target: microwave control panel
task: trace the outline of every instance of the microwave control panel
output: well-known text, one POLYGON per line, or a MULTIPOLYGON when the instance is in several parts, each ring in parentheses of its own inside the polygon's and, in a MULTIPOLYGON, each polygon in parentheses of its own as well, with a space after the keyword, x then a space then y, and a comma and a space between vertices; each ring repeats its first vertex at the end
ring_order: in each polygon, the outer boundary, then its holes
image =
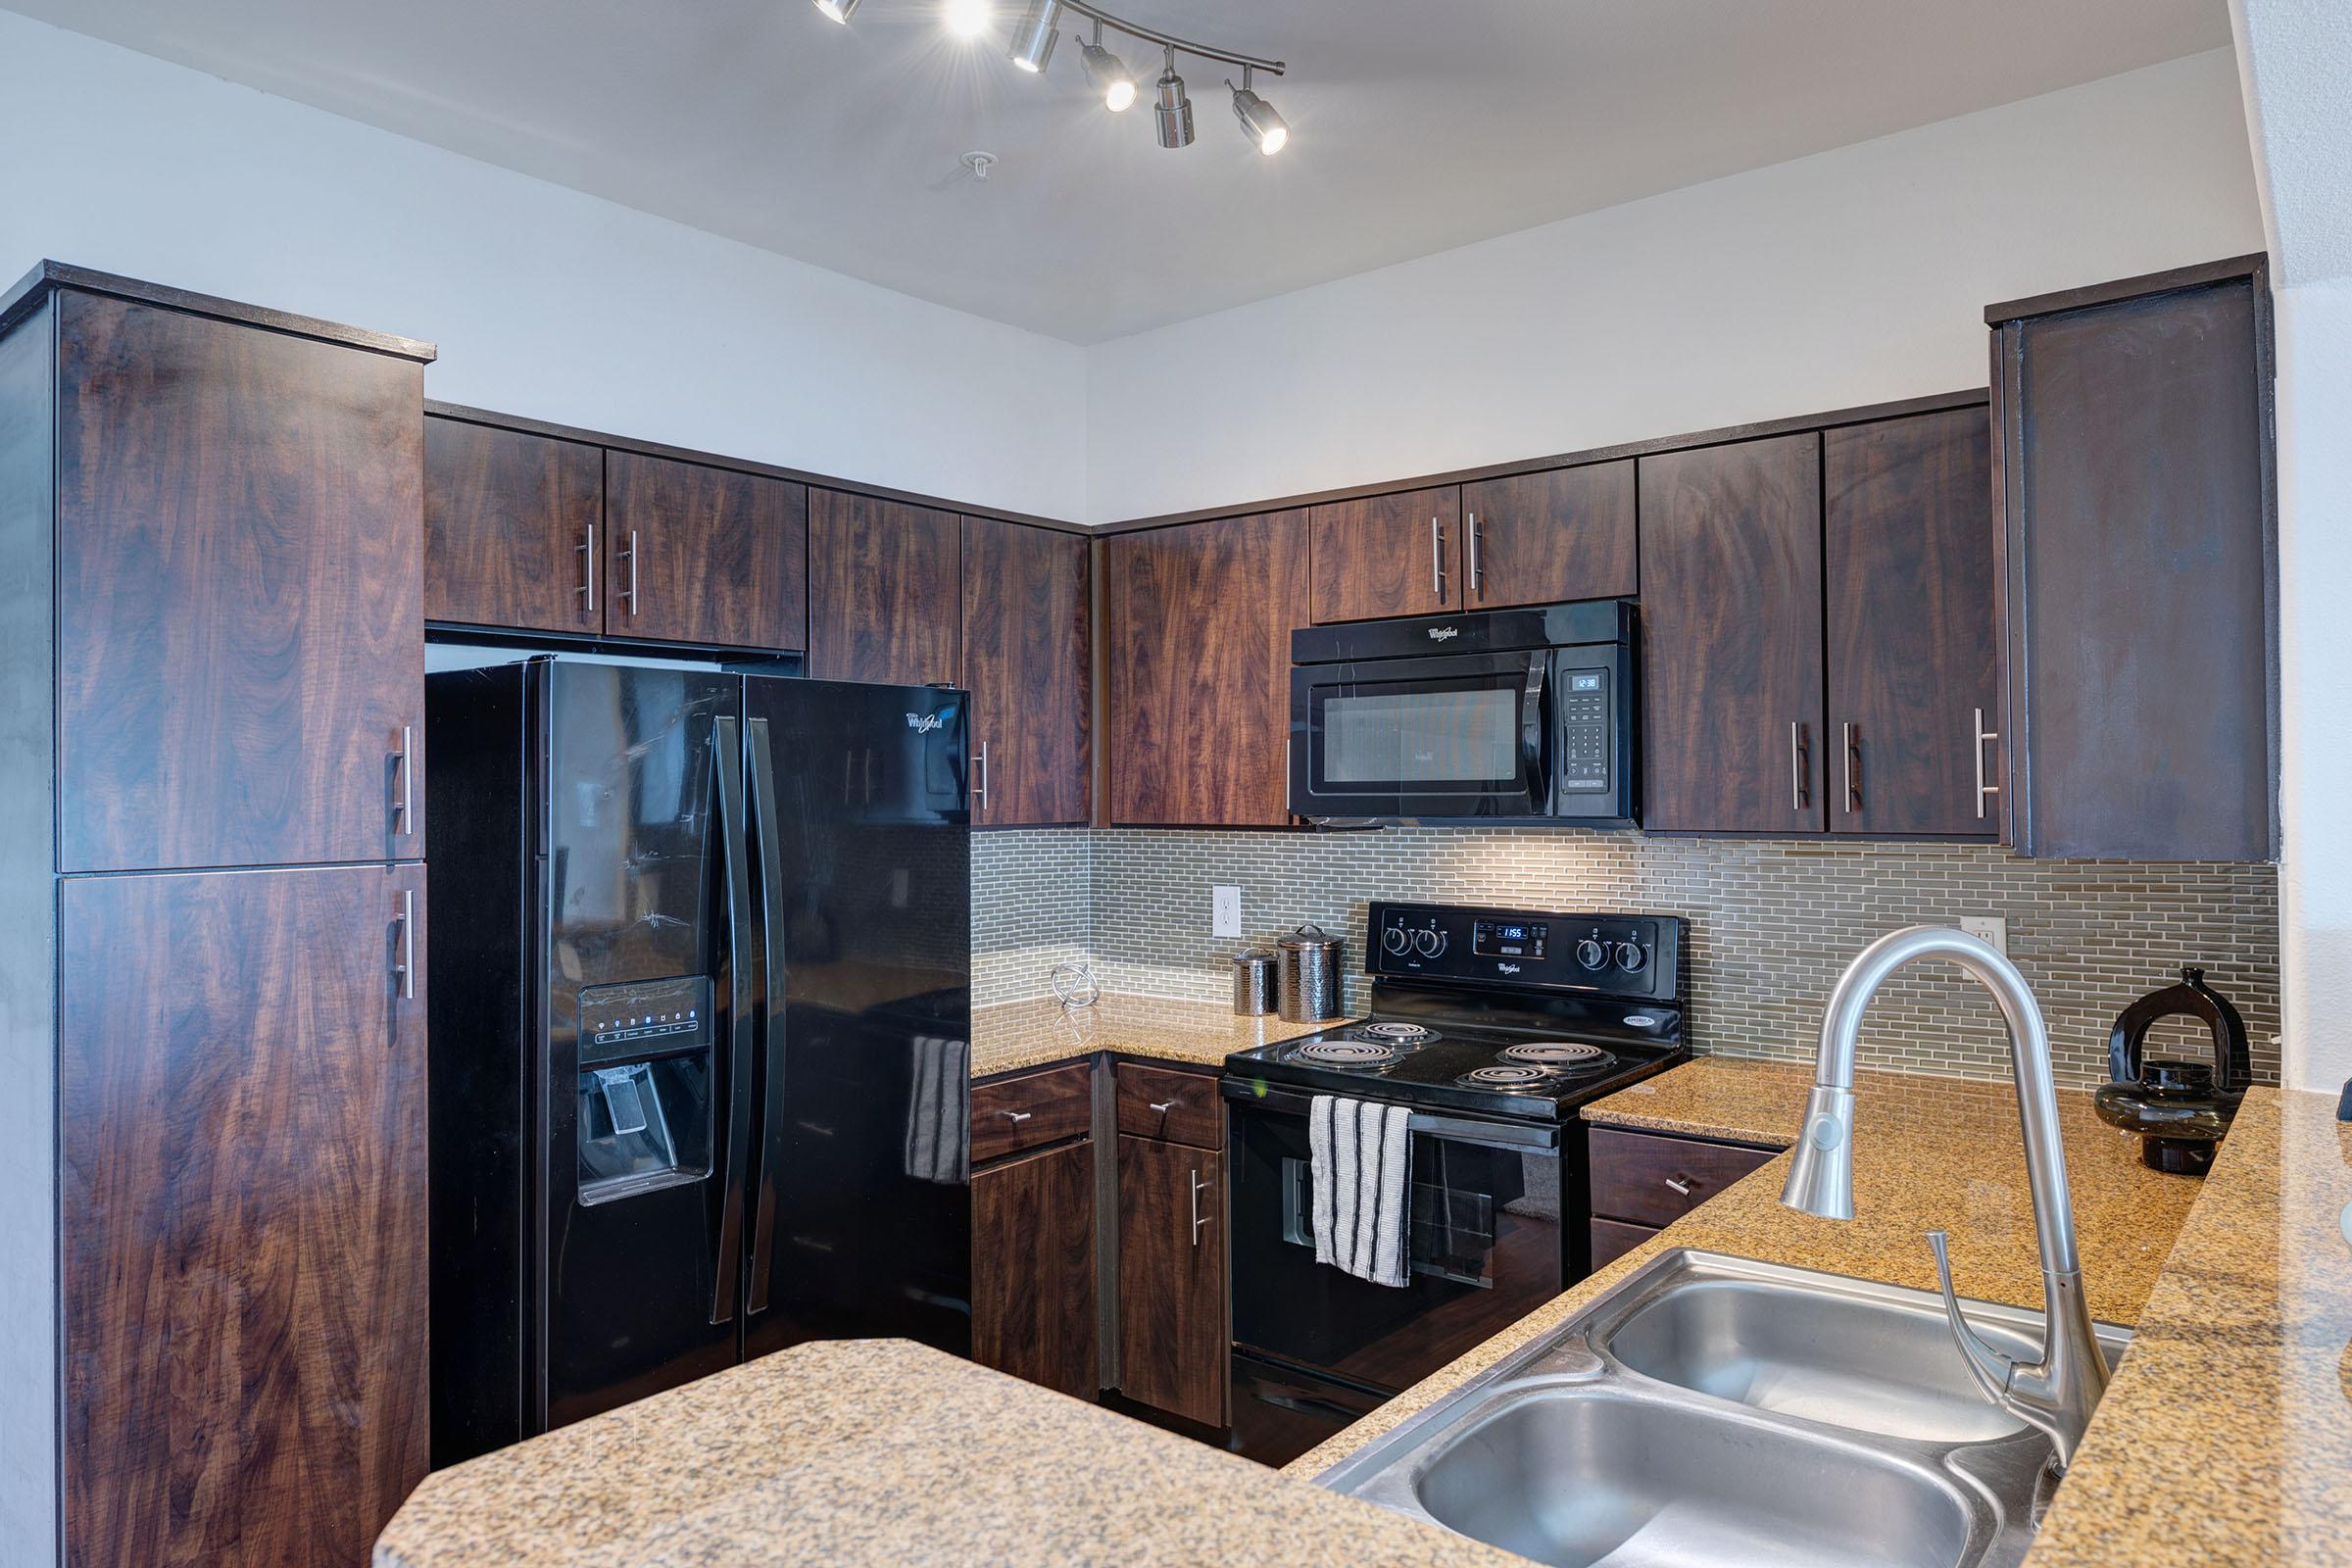
POLYGON ((686 976, 583 989, 579 996, 579 1061, 583 1067, 593 1062, 641 1058, 710 1046, 714 1039, 712 984, 709 976, 686 976))
POLYGON ((1567 668, 1558 673, 1558 742, 1557 788, 1572 793, 1604 793, 1610 788, 1610 739, 1613 726, 1609 670, 1602 668, 1567 668))

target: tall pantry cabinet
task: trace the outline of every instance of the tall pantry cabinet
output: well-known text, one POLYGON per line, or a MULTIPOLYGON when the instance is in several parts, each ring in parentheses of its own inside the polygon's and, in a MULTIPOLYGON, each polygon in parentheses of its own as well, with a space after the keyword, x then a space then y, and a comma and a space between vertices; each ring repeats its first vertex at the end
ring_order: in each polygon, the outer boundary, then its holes
POLYGON ((428 346, 45 263, 0 302, 0 801, 11 824, 0 840, 0 1056, 13 1105, 0 1151, 0 1541, 47 1544, 73 1568, 138 1564, 356 1562, 426 1467, 421 384, 428 346))

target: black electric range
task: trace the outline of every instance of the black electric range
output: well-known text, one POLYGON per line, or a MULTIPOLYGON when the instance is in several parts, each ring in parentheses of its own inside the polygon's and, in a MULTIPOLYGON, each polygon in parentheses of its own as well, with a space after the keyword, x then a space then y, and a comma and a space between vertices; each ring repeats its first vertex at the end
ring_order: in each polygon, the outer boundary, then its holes
POLYGON ((1365 969, 1372 976, 1370 1016, 1361 1022, 1228 1055, 1220 1088, 1230 1112, 1228 1152, 1234 1346, 1231 1446, 1268 1463, 1282 1463, 1545 1302, 1590 1271, 1591 1234, 1586 1132, 1576 1108, 1684 1060, 1684 922, 1674 916, 1573 913, 1374 903, 1365 969), (1404 1105, 1409 1112, 1407 1264, 1403 1288, 1372 1284, 1316 1261, 1308 1109, 1318 1094, 1404 1105))

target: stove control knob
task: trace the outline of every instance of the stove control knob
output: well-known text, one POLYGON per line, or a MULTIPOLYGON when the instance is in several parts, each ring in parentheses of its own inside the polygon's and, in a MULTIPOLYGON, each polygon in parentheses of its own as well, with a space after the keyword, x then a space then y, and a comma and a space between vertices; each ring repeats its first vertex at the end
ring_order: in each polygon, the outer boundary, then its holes
POLYGON ((1413 946, 1422 956, 1433 958, 1441 955, 1446 947, 1446 935, 1434 925, 1413 933, 1413 946))
POLYGON ((1382 942, 1384 949, 1393 956, 1401 956, 1406 950, 1409 944, 1409 939, 1403 925, 1399 922, 1390 924, 1383 933, 1382 942))
POLYGON ((1608 951, 1596 938, 1587 938, 1576 945, 1575 956, 1580 965, 1589 970, 1599 970, 1608 962, 1608 951))
POLYGON ((1630 940, 1615 944, 1613 955, 1617 967, 1628 973, 1639 973, 1646 964, 1647 955, 1640 945, 1630 940))

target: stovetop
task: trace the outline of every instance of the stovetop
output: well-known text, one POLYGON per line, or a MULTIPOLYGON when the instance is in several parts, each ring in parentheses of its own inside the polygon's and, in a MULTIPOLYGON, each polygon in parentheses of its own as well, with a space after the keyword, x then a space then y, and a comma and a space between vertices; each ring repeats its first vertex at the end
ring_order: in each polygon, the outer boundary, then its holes
POLYGON ((1467 1110, 1507 1117, 1545 1120, 1565 1119, 1580 1105, 1664 1070, 1688 1056, 1681 1044, 1635 1039, 1572 1037, 1552 1028, 1509 1029, 1424 1015, 1400 1019, 1377 1014, 1361 1023, 1236 1053, 1226 1058, 1226 1073, 1323 1093, 1467 1110))

